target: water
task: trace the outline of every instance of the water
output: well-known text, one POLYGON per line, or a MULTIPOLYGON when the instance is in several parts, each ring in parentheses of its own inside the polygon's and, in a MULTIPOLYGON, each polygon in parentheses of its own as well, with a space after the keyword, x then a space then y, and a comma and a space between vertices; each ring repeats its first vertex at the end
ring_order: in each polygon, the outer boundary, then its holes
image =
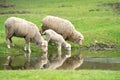
MULTIPOLYGON (((84 57, 84 61, 82 65, 78 68, 76 69, 88 69, 97 70, 95 69, 104 70, 120 70, 120 60, 119 56, 118 58, 102 57, 103 55, 100 54, 104 54, 104 56, 107 52, 108 55, 107 56, 111 55, 110 56, 112 55, 108 54, 110 52, 108 51, 99 51, 101 52, 97 51, 95 52, 94 55, 98 55, 96 56, 102 55, 99 57, 93 57, 93 54, 91 53, 94 53, 89 51, 85 51, 81 53, 85 56, 84 57)), ((16 65, 23 65, 25 61, 24 57, 22 56, 24 55, 20 55, 20 56, 15 57, 15 61, 11 64, 16 65)), ((6 61, 6 59, 7 55, 3 54, 5 55, 0 55, 0 70, 3 70, 4 69, 3 65, 6 61)), ((36 57, 35 56, 31 56, 31 59, 35 59, 36 57)), ((73 51, 76 53, 80 53, 82 52, 80 51, 73 51)))
POLYGON ((88 58, 84 58, 84 63, 78 68, 81 69, 95 69, 93 70, 97 69, 108 70, 120 70, 120 59, 112 58, 98 58, 86 57, 88 58))

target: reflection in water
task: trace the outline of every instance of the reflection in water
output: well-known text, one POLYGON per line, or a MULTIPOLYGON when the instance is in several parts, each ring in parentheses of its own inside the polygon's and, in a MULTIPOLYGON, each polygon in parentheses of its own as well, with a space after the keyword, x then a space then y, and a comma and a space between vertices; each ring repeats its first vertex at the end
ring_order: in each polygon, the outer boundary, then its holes
MULTIPOLYGON (((61 67, 65 65, 64 69, 70 69, 74 69, 78 67, 82 64, 83 60, 82 56, 80 55, 82 54, 80 54, 73 56, 69 57, 71 56, 68 56, 68 54, 64 54, 60 57, 62 58, 57 58, 57 57, 53 60, 49 61, 49 63, 47 63, 44 67, 44 69, 55 69, 60 66, 62 66, 58 69, 62 69, 64 68, 61 67)), ((48 60, 46 56, 48 55, 44 54, 41 56, 39 56, 34 60, 29 63, 29 62, 25 60, 25 64, 21 66, 20 64, 20 66, 16 65, 18 66, 13 66, 12 63, 14 60, 14 58, 13 60, 11 56, 9 56, 7 57, 6 62, 4 65, 4 68, 8 70, 23 69, 39 69, 43 68, 43 64, 45 60, 45 63, 47 59, 48 60)), ((20 59, 19 61, 21 61, 20 59)))
MULTIPOLYGON (((12 65, 12 61, 13 63, 15 59, 12 57, 16 57, 14 56, 8 56, 6 60, 6 63, 4 64, 4 68, 8 70, 12 70, 21 69, 40 69, 44 66, 43 65, 47 63, 47 54, 42 54, 42 56, 39 56, 35 59, 29 62, 27 62, 29 61, 25 59, 24 64, 22 65, 18 65, 16 66, 12 65)), ((24 56, 23 54, 23 58, 26 58, 24 56)), ((20 59, 19 62, 21 61, 20 59)))
POLYGON ((20 69, 24 69, 24 66, 12 66, 12 60, 13 60, 11 56, 8 56, 6 60, 6 63, 4 65, 4 69, 9 70, 13 70, 20 69))
MULTIPOLYGON (((76 69, 96 69, 111 70, 120 70, 120 59, 112 58, 97 58, 93 57, 95 58, 91 57, 84 57, 84 61, 82 65, 76 69)), ((13 56, 10 58, 12 59, 11 66, 13 67, 10 67, 10 63, 8 66, 9 69, 14 69, 12 68, 19 69, 17 68, 22 69, 24 68, 24 69, 36 69, 34 68, 33 68, 37 61, 37 59, 41 59, 39 57, 41 56, 37 56, 37 58, 33 57, 32 56, 33 59, 30 64, 31 68, 25 67, 27 68, 25 68, 24 64, 25 66, 25 61, 27 63, 25 58, 23 57, 25 56, 22 56, 23 58, 19 58, 19 60, 17 56, 16 59, 14 59, 12 58, 13 56), (22 64, 21 66, 21 62, 23 60, 22 64)), ((7 61, 5 56, 0 56, 0 69, 4 69, 3 66, 3 64, 8 63, 10 62, 8 60, 7 61)), ((63 63, 68 62, 66 61, 70 59, 68 57, 68 59, 63 63)), ((72 55, 71 58, 73 57, 72 55)))
POLYGON ((69 58, 59 67, 56 69, 64 69, 67 70, 65 69, 69 70, 73 70, 81 66, 83 62, 83 58, 82 54, 79 54, 72 56, 69 58))
POLYGON ((82 66, 79 68, 77 69, 97 69, 110 70, 120 70, 120 59, 110 58, 94 58, 86 57, 88 58, 84 58, 84 62, 82 66))
POLYGON ((48 60, 46 52, 45 54, 41 54, 43 55, 37 57, 35 60, 31 61, 30 60, 30 64, 27 60, 24 65, 24 69, 42 69, 44 64, 46 64, 48 60))
POLYGON ((106 63, 96 62, 92 62, 84 61, 84 63, 82 64, 80 68, 77 69, 96 69, 109 70, 120 70, 120 64, 118 63, 106 63))
POLYGON ((62 54, 62 55, 59 59, 59 56, 58 56, 54 59, 49 60, 47 64, 44 65, 44 69, 55 69, 62 65, 65 60, 71 56, 71 53, 67 54, 66 52, 66 54, 62 54))

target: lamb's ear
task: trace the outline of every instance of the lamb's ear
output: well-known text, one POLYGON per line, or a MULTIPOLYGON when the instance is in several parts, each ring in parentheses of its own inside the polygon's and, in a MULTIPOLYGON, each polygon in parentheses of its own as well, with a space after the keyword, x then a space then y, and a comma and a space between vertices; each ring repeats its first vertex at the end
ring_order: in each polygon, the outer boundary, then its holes
POLYGON ((66 48, 68 48, 68 50, 71 50, 71 46, 72 45, 68 44, 67 43, 66 48))
POLYGON ((45 31, 40 34, 44 35, 46 34, 46 31, 45 31))
POLYGON ((67 43, 66 48, 69 47, 69 43, 68 45, 67 43))
POLYGON ((83 56, 84 55, 80 54, 78 55, 81 60, 83 57, 83 56))
POLYGON ((38 45, 38 42, 35 42, 36 45, 38 45))
POLYGON ((48 41, 44 40, 45 41, 42 41, 41 45, 44 46, 44 45, 48 46, 48 41))
POLYGON ((43 33, 42 29, 38 32, 41 34, 43 33))

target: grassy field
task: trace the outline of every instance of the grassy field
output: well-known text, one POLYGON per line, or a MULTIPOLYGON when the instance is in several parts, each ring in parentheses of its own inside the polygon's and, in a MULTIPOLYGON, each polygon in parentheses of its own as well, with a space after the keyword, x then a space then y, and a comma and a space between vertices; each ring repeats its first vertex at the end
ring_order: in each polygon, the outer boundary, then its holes
MULTIPOLYGON (((95 41, 96 40, 99 42, 103 42, 109 44, 117 46, 119 49, 120 47, 120 26, 120 20, 119 10, 115 8, 113 8, 117 5, 113 5, 113 7, 104 4, 111 3, 115 3, 120 1, 116 0, 103 0, 105 1, 99 0, 93 0, 89 1, 89 0, 67 0, 59 0, 53 1, 55 0, 34 0, 36 1, 31 0, 27 1, 21 0, 20 1, 14 0, 6 0, 6 2, 5 2, 1 0, 0 3, 4 5, 13 5, 13 7, 4 8, 0 7, 0 45, 1 45, 0 49, 0 53, 16 53, 20 52, 22 53, 23 42, 22 40, 24 39, 15 38, 13 39, 16 44, 17 42, 15 49, 10 50, 6 49, 5 40, 4 25, 4 21, 9 17, 14 16, 18 17, 23 18, 36 24, 39 28, 40 30, 41 26, 41 21, 45 16, 50 15, 58 16, 69 20, 74 24, 75 28, 83 34, 85 38, 83 46, 85 46, 89 45, 95 41), (20 49, 19 51, 17 50, 20 49), (18 42, 20 43, 17 43, 18 42)), ((36 49, 36 47, 34 45, 32 46, 33 50, 32 52, 40 53, 39 49, 36 49)), ((72 45, 72 47, 80 47, 75 44, 71 43, 72 45)))
POLYGON ((118 71, 109 71, 93 70, 77 70, 79 71, 71 70, 67 71, 63 70, 65 71, 59 70, 53 70, 55 71, 51 70, 36 70, 38 71, 34 70, 27 70, 23 71, 20 70, 16 71, 0 71, 0 75, 1 73, 0 78, 3 80, 25 80, 27 79, 32 80, 36 80, 34 79, 39 80, 120 80, 120 72, 118 71))
MULTIPOLYGON (((83 51, 84 55, 84 56, 99 57, 115 57, 120 58, 120 50, 119 52, 120 44, 120 12, 120 6, 118 6, 119 8, 116 8, 116 4, 112 6, 111 6, 107 4, 117 3, 120 5, 120 1, 118 0, 26 0, 0 0, 0 5, 4 5, 8 6, 8 8, 4 8, 0 6, 0 55, 10 55, 14 54, 23 53, 23 50, 24 40, 20 38, 13 38, 14 44, 15 42, 15 47, 7 50, 5 41, 4 24, 5 20, 9 17, 14 16, 18 17, 23 18, 36 24, 39 28, 40 30, 41 26, 41 21, 45 16, 49 15, 58 16, 67 19, 72 22, 76 29, 77 30, 81 32, 84 36, 85 38, 83 46, 87 46, 94 42, 96 40, 99 42, 103 42, 109 44, 117 46, 118 50, 110 51, 104 54, 101 54, 105 51, 101 51, 95 52, 94 51, 90 52, 83 51), (14 7, 9 7, 12 5, 14 7), (90 53, 95 53, 93 54, 90 53)), ((53 70, 55 71, 41 70, 34 70, 28 71, 30 70, 23 71, 17 70, 19 71, 0 71, 0 78, 3 80, 14 80, 12 79, 21 80, 25 80, 27 79, 32 80, 36 79, 43 80, 43 79, 50 80, 59 80, 63 79, 68 80, 68 79, 77 80, 79 79, 84 80, 118 80, 120 79, 119 75, 120 75, 119 71, 115 71, 89 70, 67 71, 61 71, 53 70)), ((32 55, 37 55, 42 52, 32 44, 31 46, 32 51, 32 55)), ((73 49, 77 49, 80 47, 79 46, 70 42, 72 45, 73 49)), ((51 49, 55 50, 57 48, 49 46, 49 49, 52 54, 52 50, 51 49)))

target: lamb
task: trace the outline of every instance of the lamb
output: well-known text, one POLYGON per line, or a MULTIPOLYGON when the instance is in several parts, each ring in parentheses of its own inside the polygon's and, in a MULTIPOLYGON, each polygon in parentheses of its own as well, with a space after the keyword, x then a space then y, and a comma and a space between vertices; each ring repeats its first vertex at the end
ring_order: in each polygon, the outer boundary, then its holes
MULTIPOLYGON (((69 51, 67 52, 71 51, 71 45, 65 41, 63 37, 62 36, 51 29, 47 29, 49 30, 46 30, 42 33, 46 35, 46 39, 48 42, 51 41, 57 44, 58 52, 58 56, 61 56, 61 46, 65 47, 66 51, 69 51)), ((71 54, 70 53, 70 55, 71 55, 71 54)))
POLYGON ((71 53, 66 53, 62 55, 61 58, 56 57, 56 58, 48 61, 47 64, 44 65, 44 69, 47 69, 54 70, 63 64, 65 60, 71 56, 71 53), (69 54, 69 55, 68 56, 68 54, 69 54))
POLYGON ((60 34, 65 38, 63 39, 68 40, 75 43, 79 45, 82 45, 82 41, 84 40, 84 36, 74 28, 73 24, 69 21, 58 17, 52 16, 45 16, 47 17, 43 18, 42 22, 42 26, 40 31, 41 33, 48 29, 52 29, 53 30, 59 34, 60 34))
POLYGON ((42 55, 37 57, 35 60, 31 61, 30 60, 30 65, 28 61, 26 61, 24 65, 24 69, 43 69, 43 67, 46 63, 47 65, 48 60, 47 55, 47 53, 46 53, 42 54, 42 55))
POLYGON ((75 55, 71 57, 70 57, 59 67, 57 69, 69 70, 73 70, 81 66, 83 62, 83 58, 82 54, 79 54, 75 55))
POLYGON ((12 17, 8 18, 5 22, 5 29, 6 37, 7 47, 10 48, 10 44, 14 45, 12 41, 12 37, 14 36, 18 37, 25 38, 26 43, 25 44, 24 50, 26 51, 28 49, 29 54, 28 55, 28 59, 30 62, 30 53, 31 55, 30 42, 31 42, 35 43, 42 51, 43 53, 47 51, 47 47, 48 45, 47 41, 45 41, 39 32, 39 30, 36 25, 31 22, 25 20, 20 18, 15 17, 12 17))

